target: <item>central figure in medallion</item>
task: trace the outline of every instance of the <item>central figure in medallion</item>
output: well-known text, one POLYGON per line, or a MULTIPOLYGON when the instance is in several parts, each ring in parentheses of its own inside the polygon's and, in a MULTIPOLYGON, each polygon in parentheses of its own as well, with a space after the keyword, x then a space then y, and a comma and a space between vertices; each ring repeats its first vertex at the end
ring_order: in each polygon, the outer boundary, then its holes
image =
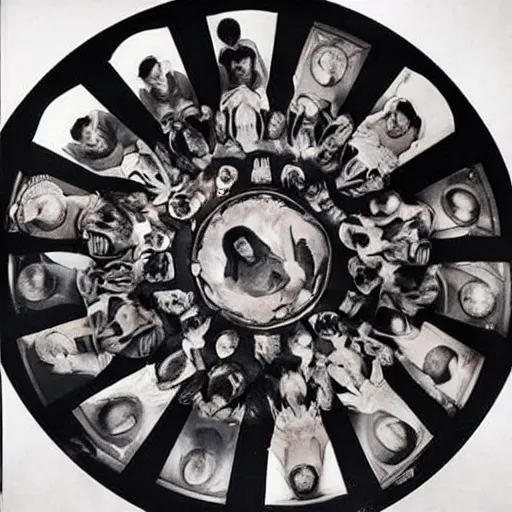
POLYGON ((204 222, 198 232, 193 251, 193 270, 200 290, 208 304, 234 322, 261 330, 276 328, 295 321, 312 309, 325 289, 330 269, 331 250, 328 237, 321 225, 298 204, 283 195, 265 190, 258 190, 239 195, 220 205, 204 222))

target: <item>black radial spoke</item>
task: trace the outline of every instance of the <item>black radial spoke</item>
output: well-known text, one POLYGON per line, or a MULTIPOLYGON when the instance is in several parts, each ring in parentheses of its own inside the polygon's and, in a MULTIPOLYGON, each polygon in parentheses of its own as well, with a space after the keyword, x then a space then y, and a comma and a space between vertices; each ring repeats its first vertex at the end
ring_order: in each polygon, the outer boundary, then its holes
POLYGON ((504 238, 492 237, 473 237, 470 236, 466 237, 447 239, 435 239, 431 240, 432 246, 432 250, 430 263, 467 262, 507 262, 512 261, 512 244, 504 238))
POLYGON ((164 465, 184 426, 191 411, 191 407, 182 405, 174 399, 165 411, 149 435, 123 471, 123 478, 134 485, 151 485, 157 480, 164 465))
POLYGON ((380 492, 380 486, 359 442, 351 423, 346 409, 337 398, 333 403, 333 409, 322 413, 323 422, 331 442, 350 498, 355 500, 360 506, 371 502, 374 496, 380 492))
POLYGON ((125 126, 151 146, 160 141, 164 141, 164 137, 162 133, 159 125, 109 63, 103 63, 95 68, 93 73, 89 77, 85 78, 83 84, 88 91, 112 114, 120 120, 125 126))
POLYGON ((218 67, 215 53, 206 18, 202 10, 202 6, 198 5, 191 9, 186 2, 176 2, 172 14, 169 18, 168 25, 181 58, 188 77, 201 104, 217 110, 220 99, 220 85, 218 67))
POLYGON ((262 510, 265 500, 266 479, 268 452, 273 432, 273 422, 270 417, 253 424, 244 419, 240 431, 231 476, 229 489, 227 497, 227 504, 230 509, 235 510, 258 511, 262 510))
POLYGON ((109 365, 96 377, 86 384, 52 403, 48 408, 53 416, 57 417, 68 414, 83 402, 97 393, 126 377, 138 371, 144 366, 145 361, 137 359, 129 359, 121 357, 115 357, 109 365))
POLYGON ((393 366, 385 368, 384 372, 386 380, 393 389, 405 402, 415 415, 416 414, 425 427, 435 436, 441 434, 446 430, 450 423, 451 419, 441 406, 432 398, 414 381, 400 363, 396 362, 393 366))
POLYGON ((85 253, 85 247, 79 239, 66 240, 62 239, 38 238, 29 236, 22 233, 9 233, 3 237, 5 250, 14 255, 18 255, 48 252, 80 252, 85 253))
POLYGON ((418 193, 428 186, 444 178, 465 167, 469 167, 477 163, 477 155, 473 148, 463 136, 455 132, 439 142, 394 171, 391 176, 391 188, 398 191, 405 197, 411 196, 418 193))
POLYGON ((341 111, 350 115, 357 127, 372 110, 374 106, 399 74, 403 68, 403 64, 393 59, 393 53, 388 46, 384 47, 377 44, 373 43, 367 58, 355 83, 350 92, 341 111))
POLYGON ((271 108, 282 112, 286 111, 294 95, 293 77, 297 67, 302 50, 306 42, 312 24, 310 11, 304 6, 298 5, 292 16, 283 13, 278 15, 272 63, 269 76, 269 83, 267 91, 271 108))
POLYGON ((127 193, 144 190, 143 186, 139 183, 121 178, 102 176, 47 149, 33 142, 27 154, 22 169, 25 175, 47 174, 53 177, 68 183, 85 191, 93 193, 99 190, 110 190, 123 191, 127 193))
POLYGON ((47 310, 37 311, 28 311, 13 315, 5 319, 3 327, 7 338, 14 340, 27 335, 36 333, 52 327, 61 325, 68 322, 82 318, 86 312, 84 307, 73 305, 62 305, 47 310))
POLYGON ((465 322, 461 320, 457 320, 440 314, 428 309, 422 315, 423 319, 434 325, 441 330, 466 346, 480 353, 485 357, 499 357, 506 344, 505 338, 496 331, 478 327, 465 322))

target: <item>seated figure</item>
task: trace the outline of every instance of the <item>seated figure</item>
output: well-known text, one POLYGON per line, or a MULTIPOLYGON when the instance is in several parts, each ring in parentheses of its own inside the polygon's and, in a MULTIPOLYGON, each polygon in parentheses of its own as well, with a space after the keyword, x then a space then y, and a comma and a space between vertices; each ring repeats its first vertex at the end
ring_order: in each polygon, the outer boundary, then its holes
POLYGON ((164 133, 169 133, 173 121, 186 118, 187 112, 198 106, 197 98, 188 78, 183 74, 172 69, 170 62, 157 60, 154 56, 148 56, 139 64, 138 76, 146 87, 139 89, 139 96, 143 104, 161 125, 164 133))
POLYGON ((408 100, 394 97, 389 100, 383 109, 375 114, 368 116, 356 130, 349 141, 343 155, 341 171, 336 180, 336 185, 340 192, 354 197, 358 197, 383 188, 389 175, 399 166, 399 158, 401 154, 408 150, 419 137, 423 122, 416 112, 413 106, 408 100))

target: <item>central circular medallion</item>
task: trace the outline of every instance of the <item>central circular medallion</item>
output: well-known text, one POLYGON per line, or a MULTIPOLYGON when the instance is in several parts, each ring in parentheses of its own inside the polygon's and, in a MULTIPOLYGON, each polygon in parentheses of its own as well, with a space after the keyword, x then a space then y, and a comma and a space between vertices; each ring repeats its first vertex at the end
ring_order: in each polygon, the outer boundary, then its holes
POLYGON ((325 290, 331 266, 331 247, 327 234, 321 225, 296 202, 281 194, 265 190, 258 190, 239 195, 221 204, 204 222, 198 231, 192 254, 192 269, 203 297, 210 307, 220 311, 224 316, 235 323, 262 330, 278 328, 297 320, 313 308, 325 290))

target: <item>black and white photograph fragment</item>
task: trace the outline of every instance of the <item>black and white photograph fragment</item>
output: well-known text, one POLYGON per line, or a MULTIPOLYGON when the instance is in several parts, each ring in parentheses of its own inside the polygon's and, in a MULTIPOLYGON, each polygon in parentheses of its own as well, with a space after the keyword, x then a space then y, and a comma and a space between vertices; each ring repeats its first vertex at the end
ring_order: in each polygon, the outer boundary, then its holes
POLYGON ((356 396, 348 394, 338 395, 340 400, 354 411, 351 414, 351 420, 362 448, 379 483, 383 489, 399 483, 401 478, 412 478, 414 474, 414 464, 433 438, 431 434, 401 398, 397 396, 385 380, 377 378, 368 381, 360 396, 356 396))
POLYGON ((481 133, 480 120, 441 73, 394 36, 358 17, 328 16, 319 2, 301 8, 296 26, 289 23, 295 14, 279 2, 269 10, 184 6, 179 0, 121 29, 98 66, 113 84, 94 84, 94 76, 62 93, 40 97, 37 130, 7 135, 6 151, 18 137, 27 141, 27 155, 6 164, 5 255, 9 287, 2 347, 14 382, 35 392, 26 403, 46 413, 52 436, 66 443, 75 436, 89 448, 71 456, 95 477, 146 510, 252 510, 275 507, 375 512, 425 481, 470 435, 495 397, 510 354, 508 343, 511 307, 510 186, 504 187, 495 147, 472 133, 481 133), (101 91, 109 85, 124 94, 128 106, 101 91), (196 40, 206 44, 201 59, 190 50, 196 40), (394 53, 384 62, 388 46, 394 53))
POLYGON ((88 399, 72 412, 83 426, 88 437, 96 448, 97 457, 106 465, 119 472, 123 470, 143 443, 163 413, 178 391, 177 387, 170 389, 165 388, 161 389, 158 384, 156 369, 154 365, 148 365, 137 372, 123 379, 88 399))
POLYGON ((225 504, 235 455, 238 438, 245 411, 243 407, 237 409, 227 418, 214 418, 203 414, 199 408, 194 406, 158 478, 158 484, 181 494, 214 503, 225 504))

